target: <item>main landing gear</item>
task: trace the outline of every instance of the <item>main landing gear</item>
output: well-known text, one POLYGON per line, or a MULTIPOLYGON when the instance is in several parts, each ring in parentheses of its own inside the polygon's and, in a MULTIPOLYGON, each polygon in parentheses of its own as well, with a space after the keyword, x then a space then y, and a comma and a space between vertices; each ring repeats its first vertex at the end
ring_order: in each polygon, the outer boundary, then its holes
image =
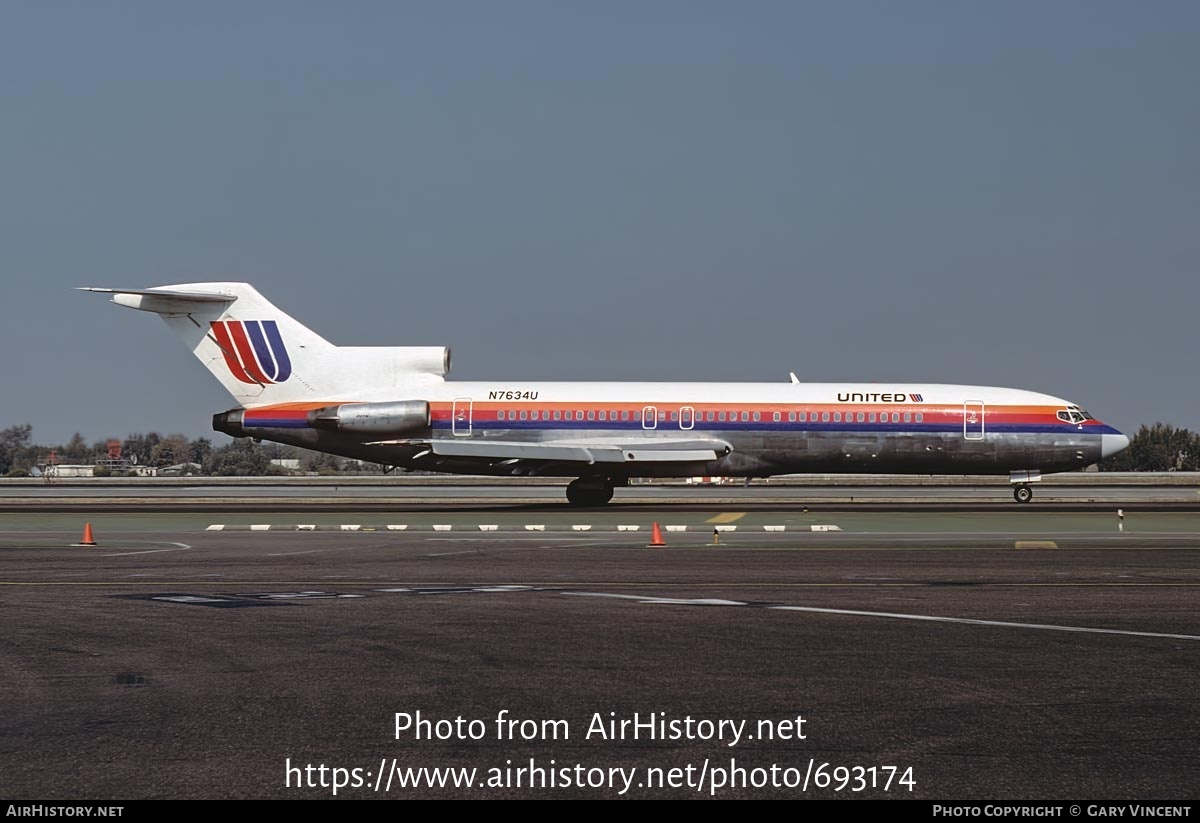
POLYGON ((1013 491, 1013 495, 1016 502, 1026 504, 1030 502, 1033 498, 1033 490, 1029 485, 1021 483, 1014 486, 1013 491))
POLYGON ((578 478, 567 485, 566 494, 569 504, 582 507, 604 506, 612 499, 614 492, 614 486, 612 482, 604 478, 578 478))

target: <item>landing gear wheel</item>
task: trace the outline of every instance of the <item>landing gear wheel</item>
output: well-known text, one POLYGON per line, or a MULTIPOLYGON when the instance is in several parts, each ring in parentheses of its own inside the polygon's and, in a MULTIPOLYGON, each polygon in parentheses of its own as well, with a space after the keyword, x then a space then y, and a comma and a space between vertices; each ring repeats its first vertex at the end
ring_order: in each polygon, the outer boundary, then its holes
POLYGON ((566 491, 567 500, 572 506, 589 507, 603 506, 612 499, 614 492, 614 486, 607 482, 587 482, 582 479, 578 479, 568 484, 566 491))
POLYGON ((1033 497, 1033 492, 1032 488, 1024 484, 1019 484, 1014 487, 1013 492, 1014 498, 1016 502, 1024 504, 1030 503, 1033 497))

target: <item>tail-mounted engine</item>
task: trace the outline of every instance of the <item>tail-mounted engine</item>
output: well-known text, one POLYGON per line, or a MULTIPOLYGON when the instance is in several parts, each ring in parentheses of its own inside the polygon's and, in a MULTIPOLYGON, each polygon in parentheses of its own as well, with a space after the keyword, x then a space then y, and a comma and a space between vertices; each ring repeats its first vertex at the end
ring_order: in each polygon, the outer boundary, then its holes
POLYGON ((432 419, 428 401, 411 400, 371 403, 347 403, 328 406, 303 413, 270 408, 256 409, 237 409, 213 415, 213 429, 236 437, 253 436, 255 429, 308 427, 321 430, 373 436, 399 436, 418 433, 429 428, 432 419))
POLYGON ((431 419, 430 407, 427 401, 405 401, 366 403, 352 403, 326 407, 312 411, 308 416, 309 425, 315 428, 349 433, 379 435, 399 435, 429 428, 431 419))

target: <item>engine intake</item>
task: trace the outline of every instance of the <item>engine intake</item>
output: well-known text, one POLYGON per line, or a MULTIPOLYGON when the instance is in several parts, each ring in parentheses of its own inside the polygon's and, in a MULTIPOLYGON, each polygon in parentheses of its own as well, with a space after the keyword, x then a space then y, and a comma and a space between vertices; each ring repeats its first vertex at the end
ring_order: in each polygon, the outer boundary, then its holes
POLYGON ((403 401, 364 403, 350 403, 320 408, 309 413, 308 422, 313 428, 351 433, 377 435, 396 435, 429 428, 431 420, 430 407, 428 401, 403 401))

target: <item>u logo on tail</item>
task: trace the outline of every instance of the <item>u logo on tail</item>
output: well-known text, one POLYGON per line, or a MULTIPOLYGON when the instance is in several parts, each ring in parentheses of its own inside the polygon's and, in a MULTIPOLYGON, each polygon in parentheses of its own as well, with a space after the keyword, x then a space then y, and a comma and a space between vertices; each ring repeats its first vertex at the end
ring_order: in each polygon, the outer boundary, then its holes
POLYGON ((265 385, 282 383, 290 377, 292 369, 291 362, 275 320, 250 321, 218 320, 210 324, 215 339, 223 353, 226 364, 235 378, 243 383, 265 385))

